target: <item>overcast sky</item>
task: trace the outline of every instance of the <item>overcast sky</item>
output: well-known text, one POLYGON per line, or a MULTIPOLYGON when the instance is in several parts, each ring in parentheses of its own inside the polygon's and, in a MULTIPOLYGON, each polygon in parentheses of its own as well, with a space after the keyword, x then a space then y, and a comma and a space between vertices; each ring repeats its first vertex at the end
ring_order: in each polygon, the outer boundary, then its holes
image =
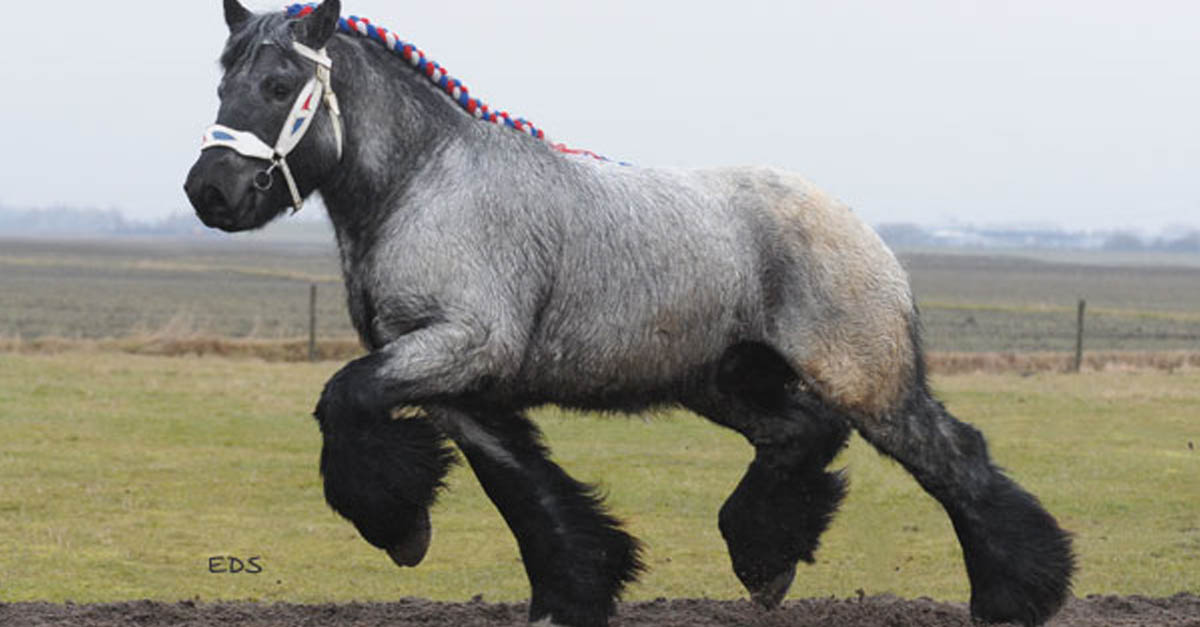
MULTIPOLYGON (((1138 227, 1150 233, 1180 223, 1200 225, 1200 2, 1193 0, 1017 0, 961 2, 946 0, 740 0, 732 3, 703 0, 461 0, 445 3, 390 0, 343 0, 344 12, 370 18, 419 46, 488 103, 528 118, 557 140, 646 166, 771 165, 799 172, 847 202, 871 223, 910 221, 932 224, 1056 224, 1072 228, 1138 227)), ((52 0, 26 4, 23 18, 9 5, 0 46, 0 207, 19 208, 67 205, 118 209, 138 220, 191 212, 180 188, 205 128, 216 116, 217 57, 226 33, 219 0, 187 0, 182 2, 52 0)), ((247 7, 273 11, 283 4, 252 0, 247 7)))

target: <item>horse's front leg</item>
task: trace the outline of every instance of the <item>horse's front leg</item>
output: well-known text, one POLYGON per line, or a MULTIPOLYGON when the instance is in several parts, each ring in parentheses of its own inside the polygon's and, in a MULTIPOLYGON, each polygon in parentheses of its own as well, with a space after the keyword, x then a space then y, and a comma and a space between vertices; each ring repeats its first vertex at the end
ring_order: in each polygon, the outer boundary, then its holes
POLYGON ((425 555, 431 536, 428 510, 454 457, 439 430, 427 418, 393 410, 434 397, 461 394, 478 385, 487 372, 490 334, 472 326, 446 323, 428 327, 404 336, 365 357, 350 362, 327 382, 315 412, 323 437, 320 466, 327 503, 353 523, 367 542, 386 551, 398 565, 415 566, 425 555))
POLYGON ((606 625, 624 585, 635 580, 642 568, 639 545, 604 508, 593 487, 577 482, 551 460, 537 427, 522 415, 514 412, 467 412, 441 407, 430 409, 434 421, 457 442, 483 487, 515 535, 531 586, 530 622, 573 627, 596 627, 606 625))

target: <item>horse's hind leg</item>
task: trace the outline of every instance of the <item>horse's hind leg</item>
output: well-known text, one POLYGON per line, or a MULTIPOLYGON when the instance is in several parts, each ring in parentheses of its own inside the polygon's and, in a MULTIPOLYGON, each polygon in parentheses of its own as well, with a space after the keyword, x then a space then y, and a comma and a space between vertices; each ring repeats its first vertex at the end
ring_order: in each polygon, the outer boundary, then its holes
POLYGON ((744 435, 755 448, 756 455, 734 492, 720 509, 719 524, 736 574, 756 602, 768 608, 776 607, 790 588, 798 561, 812 562, 818 543, 846 492, 843 475, 824 470, 845 444, 851 427, 842 419, 818 406, 804 407, 796 402, 797 376, 771 348, 755 344, 741 344, 728 351, 705 392, 686 402, 691 409, 744 435))
POLYGON ((486 492, 515 535, 531 586, 530 620, 534 623, 578 627, 605 626, 624 585, 634 580, 642 568, 637 541, 621 529, 619 522, 606 512, 594 489, 573 479, 549 458, 538 428, 523 415, 513 412, 464 411, 441 406, 430 408, 434 421, 458 444, 486 492))
POLYGON ((1069 536, 1035 498, 992 465, 983 436, 971 426, 957 420, 931 395, 920 377, 900 410, 880 417, 855 417, 855 428, 876 448, 899 461, 946 510, 959 538, 972 591, 970 606, 973 617, 988 622, 1017 622, 1027 625, 1040 625, 1057 611, 1068 594, 1074 563, 1069 536))

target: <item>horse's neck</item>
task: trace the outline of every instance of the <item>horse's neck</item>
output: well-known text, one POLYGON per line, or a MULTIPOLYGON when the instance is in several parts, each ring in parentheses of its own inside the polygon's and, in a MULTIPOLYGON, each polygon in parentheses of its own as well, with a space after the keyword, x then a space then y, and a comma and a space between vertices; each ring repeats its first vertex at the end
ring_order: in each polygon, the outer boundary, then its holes
POLYGON ((343 159, 332 176, 320 188, 345 257, 346 251, 363 252, 412 186, 419 185, 421 172, 429 169, 443 146, 468 140, 467 126, 474 122, 455 107, 449 99, 438 93, 410 67, 375 44, 356 39, 338 39, 329 46, 334 62, 333 76, 345 123, 345 148, 343 159))

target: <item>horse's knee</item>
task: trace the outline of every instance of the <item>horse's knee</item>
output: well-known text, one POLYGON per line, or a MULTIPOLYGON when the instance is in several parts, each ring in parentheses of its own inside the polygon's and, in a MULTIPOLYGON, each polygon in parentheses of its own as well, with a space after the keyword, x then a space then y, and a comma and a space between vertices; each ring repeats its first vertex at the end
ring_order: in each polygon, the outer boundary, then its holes
POLYGON ((330 429, 337 430, 341 426, 389 420, 392 403, 384 394, 385 386, 375 380, 374 374, 379 358, 369 355, 348 363, 327 381, 320 396, 314 415, 323 431, 330 429))

